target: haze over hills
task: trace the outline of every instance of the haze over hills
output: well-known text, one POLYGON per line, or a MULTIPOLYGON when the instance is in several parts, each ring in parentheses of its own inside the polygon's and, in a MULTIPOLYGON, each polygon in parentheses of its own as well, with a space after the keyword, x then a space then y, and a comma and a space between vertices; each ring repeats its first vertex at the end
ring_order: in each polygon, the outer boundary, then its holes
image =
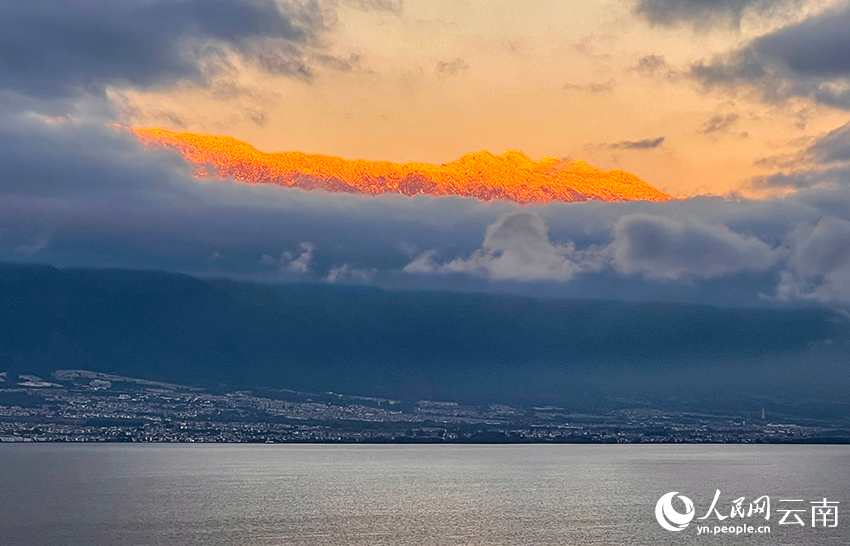
POLYGON ((196 167, 197 175, 229 177, 248 183, 267 183, 310 190, 319 189, 334 192, 363 193, 373 195, 388 193, 408 195, 453 195, 477 198, 486 201, 505 199, 521 203, 642 200, 660 202, 674 198, 649 185, 635 175, 619 170, 605 171, 595 168, 580 160, 568 161, 547 156, 536 162, 520 151, 508 151, 498 156, 486 151, 468 154, 453 162, 441 165, 413 162, 401 164, 380 161, 348 160, 337 157, 290 152, 266 153, 232 137, 173 131, 157 128, 132 128, 133 133, 147 145, 168 147, 175 150, 196 167))
POLYGON ((752 396, 764 401, 790 400, 796 406, 833 401, 846 404, 850 328, 847 319, 823 309, 724 309, 704 306, 524 298, 504 295, 425 292, 388 292, 376 288, 298 284, 275 285, 199 279, 179 274, 116 270, 60 270, 48 266, 0 265, 0 369, 46 376, 56 369, 82 369, 198 385, 225 384, 400 398, 535 404, 554 403, 584 410, 620 404, 675 404, 691 409, 730 404, 752 408, 752 396))

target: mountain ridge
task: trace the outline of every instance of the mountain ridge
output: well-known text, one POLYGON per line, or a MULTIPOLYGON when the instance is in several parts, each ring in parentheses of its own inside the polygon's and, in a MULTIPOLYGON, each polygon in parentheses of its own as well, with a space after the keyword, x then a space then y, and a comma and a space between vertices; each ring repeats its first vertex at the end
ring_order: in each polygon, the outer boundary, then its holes
POLYGON ((509 150, 499 156, 487 151, 472 152, 452 162, 439 165, 419 162, 395 163, 386 161, 348 160, 338 157, 298 152, 282 152, 266 153, 232 137, 173 131, 160 128, 134 128, 129 129, 147 146, 173 149, 192 165, 199 177, 217 176, 228 177, 247 183, 267 183, 310 190, 319 190, 376 195, 388 193, 408 195, 453 195, 476 198, 485 201, 505 199, 520 203, 640 200, 662 202, 675 198, 658 190, 631 173, 620 170, 604 171, 591 166, 582 160, 569 161, 547 156, 536 162, 521 151, 509 150))

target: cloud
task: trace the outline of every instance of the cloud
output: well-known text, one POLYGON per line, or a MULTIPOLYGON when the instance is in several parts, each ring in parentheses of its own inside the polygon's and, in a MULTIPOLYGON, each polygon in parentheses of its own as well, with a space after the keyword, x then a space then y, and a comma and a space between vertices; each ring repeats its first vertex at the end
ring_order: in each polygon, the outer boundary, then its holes
POLYGON ((348 264, 344 264, 340 266, 335 266, 330 269, 326 278, 327 283, 351 282, 358 283, 368 283, 372 281, 378 273, 377 268, 357 268, 353 267, 348 264))
POLYGON ((808 148, 807 155, 824 164, 839 163, 850 162, 850 123, 834 130, 822 137, 814 144, 808 148))
POLYGON ((723 133, 726 132, 738 122, 740 118, 739 114, 733 113, 727 114, 720 114, 713 116, 706 121, 700 129, 699 132, 703 134, 723 133))
POLYGON ((820 220, 814 228, 803 226, 794 233, 794 251, 787 268, 782 274, 780 283, 777 289, 777 296, 784 300, 809 299, 826 303, 850 303, 850 222, 834 217, 827 217, 820 220))
POLYGON ((799 22, 759 37, 746 46, 731 53, 694 64, 691 68, 690 75, 709 88, 723 88, 733 91, 745 86, 755 89, 768 101, 779 102, 794 97, 805 97, 820 103, 850 110, 850 57, 846 53, 850 48, 850 4, 840 8, 826 11, 799 22))
POLYGON ((622 149, 641 150, 654 149, 660 147, 664 142, 666 137, 661 137, 632 141, 623 141, 607 144, 607 147, 614 149, 622 149))
POLYGON ((712 278, 745 271, 763 271, 774 265, 779 257, 777 251, 758 239, 734 232, 724 225, 646 215, 628 215, 620 218, 614 228, 614 239, 610 246, 614 268, 625 274, 641 274, 648 278, 674 280, 685 278, 712 278))
POLYGON ((294 252, 287 250, 282 252, 279 261, 268 254, 263 254, 257 263, 263 266, 272 266, 285 273, 303 274, 310 273, 312 264, 315 246, 309 242, 304 242, 299 245, 301 252, 294 252))
POLYGON ((750 12, 761 15, 769 14, 775 12, 778 8, 802 3, 798 0, 639 0, 635 7, 635 13, 645 18, 653 24, 668 25, 673 25, 681 23, 690 23, 697 27, 705 27, 717 24, 723 24, 737 26, 746 12, 750 12))
POLYGON ((441 265, 434 262, 434 251, 428 251, 419 256, 403 269, 408 273, 466 273, 498 280, 533 281, 547 280, 568 281, 578 274, 601 269, 602 264, 594 250, 576 251, 574 243, 556 244, 550 240, 547 227, 539 215, 531 212, 513 212, 501 215, 494 223, 488 226, 482 246, 467 258, 458 258, 441 265))
POLYGON ((604 93, 613 91, 615 85, 615 81, 613 78, 603 83, 592 83, 579 85, 569 83, 564 85, 564 90, 575 91, 579 91, 594 94, 604 93))
POLYGON ((385 11, 400 14, 403 9, 403 0, 345 0, 345 3, 365 11, 385 11))
POLYGON ((456 76, 469 71, 470 67, 464 59, 460 58, 449 61, 438 61, 436 70, 439 74, 451 76, 456 76))
POLYGON ((764 271, 774 266, 781 257, 781 251, 770 246, 757 238, 737 233, 725 225, 646 214, 623 215, 615 222, 608 245, 594 244, 578 251, 573 241, 557 244, 550 240, 547 227, 539 215, 531 212, 505 213, 488 227, 482 247, 466 258, 458 258, 441 264, 436 261, 436 250, 423 252, 404 268, 405 273, 422 274, 464 273, 499 280, 526 281, 570 281, 580 273, 597 273, 610 268, 623 275, 639 275, 647 279, 668 281, 718 278, 743 272, 764 271))
POLYGON ((298 273, 303 274, 310 271, 313 259, 314 245, 309 242, 300 243, 301 253, 296 255, 288 251, 284 252, 281 258, 281 268, 293 273, 298 273))
POLYGON ((440 268, 440 266, 434 259, 436 252, 435 250, 427 250, 415 258, 403 268, 403 272, 411 274, 425 274, 437 272, 440 268))
POLYGON ((700 198, 663 203, 563 203, 525 207, 500 200, 485 204, 475 199, 327 194, 215 179, 197 180, 183 161, 169 152, 142 150, 131 136, 100 125, 72 122, 49 124, 41 116, 0 114, 0 261, 37 262, 61 266, 141 268, 277 281, 282 273, 302 281, 369 283, 398 289, 502 290, 546 296, 677 301, 742 305, 766 304, 761 294, 791 302, 801 300, 843 306, 842 290, 850 291, 850 280, 824 266, 829 284, 800 265, 811 259, 799 250, 824 217, 850 222, 850 173, 834 173, 835 184, 808 187, 787 198, 763 201, 728 201, 718 198, 700 198))
POLYGON ((650 54, 639 58, 637 63, 631 67, 631 70, 643 77, 652 78, 663 78, 670 82, 678 82, 683 78, 683 74, 678 70, 670 66, 663 55, 650 54))
POLYGON ((846 167, 826 168, 820 168, 812 165, 810 168, 787 172, 781 172, 757 178, 751 181, 752 186, 756 188, 790 189, 797 190, 825 187, 838 187, 846 185, 850 177, 850 168, 846 167))
MULTIPOLYGON (((843 256, 850 205, 847 126, 827 134, 806 152, 807 170, 774 175, 801 189, 789 198, 757 202, 696 199, 666 203, 579 203, 524 207, 502 201, 482 203, 474 199, 313 194, 270 186, 195 179, 185 163, 170 152, 143 150, 131 136, 72 116, 82 97, 95 97, 103 107, 111 87, 159 88, 187 81, 204 84, 236 56, 270 70, 308 79, 313 62, 344 70, 356 66, 357 56, 340 63, 324 55, 323 35, 335 23, 335 9, 341 5, 398 12, 402 4, 380 0, 311 1, 281 0, 85 0, 71 3, 35 0, 0 4, 0 261, 48 262, 60 266, 143 268, 279 281, 282 272, 304 281, 372 283, 397 288, 479 290, 538 290, 537 294, 597 298, 634 298, 751 304, 763 293, 785 299, 847 304, 850 282, 845 261, 831 262, 829 256, 843 256), (51 102, 60 112, 52 118, 36 115, 18 100, 51 102), (429 249, 414 259, 398 250, 403 242, 408 248, 429 249)), ((753 85, 778 98, 794 96, 838 97, 847 73, 844 26, 847 10, 817 17, 757 39, 739 54, 722 59, 713 85, 753 85)), ((608 144, 613 149, 649 150, 663 145, 664 137, 608 144)), ((663 58, 650 56, 637 63, 640 73, 671 74, 663 58)), ((465 71, 465 61, 445 61, 446 73, 465 71)), ((718 119, 704 126, 719 131, 732 119, 718 119)))
POLYGON ((74 2, 34 0, 25 2, 2 2, 0 10, 0 85, 10 91, 36 98, 67 98, 86 93, 101 94, 110 85, 144 88, 167 85, 183 80, 203 81, 227 60, 227 54, 233 52, 274 72, 308 76, 311 71, 304 61, 302 46, 315 42, 320 32, 329 24, 328 13, 311 2, 259 0, 85 0, 74 2))
POLYGON ((633 68, 635 71, 644 76, 655 76, 660 70, 669 68, 664 56, 660 55, 653 55, 655 54, 641 57, 633 68))
POLYGON ((780 165, 787 170, 754 179, 751 183, 756 188, 784 188, 797 189, 819 187, 837 187, 846 186, 850 180, 850 122, 822 136, 806 149, 801 152, 785 157, 780 157, 780 165))

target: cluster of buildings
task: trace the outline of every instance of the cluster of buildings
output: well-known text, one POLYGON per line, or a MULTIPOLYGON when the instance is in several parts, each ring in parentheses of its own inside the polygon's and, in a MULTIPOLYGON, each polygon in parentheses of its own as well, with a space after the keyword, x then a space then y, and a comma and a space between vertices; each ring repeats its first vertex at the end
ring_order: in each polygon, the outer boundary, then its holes
POLYGON ((0 374, 0 442, 421 442, 484 442, 644 443, 697 442, 730 443, 788 442, 850 442, 850 422, 771 422, 762 409, 747 417, 677 412, 646 408, 618 409, 595 414, 580 414, 557 407, 514 407, 498 404, 466 406, 451 402, 424 401, 412 402, 324 393, 315 394, 278 390, 212 392, 199 388, 80 370, 61 370, 48 379, 0 374))

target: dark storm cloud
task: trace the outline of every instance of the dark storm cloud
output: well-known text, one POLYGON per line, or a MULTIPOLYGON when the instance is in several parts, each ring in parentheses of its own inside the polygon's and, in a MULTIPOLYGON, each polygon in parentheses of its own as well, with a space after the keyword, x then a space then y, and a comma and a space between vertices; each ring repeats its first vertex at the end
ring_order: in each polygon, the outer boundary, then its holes
POLYGON ((800 4, 801 0, 638 0, 634 12, 655 24, 670 25, 684 22, 700 26, 706 26, 720 22, 737 26, 745 12, 750 11, 760 14, 770 13, 781 7, 791 4, 800 4))
POLYGON ((850 110, 850 87, 847 82, 850 77, 850 35, 847 31, 850 26, 850 4, 839 8, 821 13, 803 21, 778 30, 756 39, 747 46, 728 55, 699 63, 691 67, 691 76, 709 87, 724 87, 734 90, 741 87, 756 87, 768 101, 780 101, 793 97, 806 97, 821 103, 850 110))
POLYGON ((99 93, 111 84, 144 87, 165 85, 183 79, 202 81, 223 59, 226 52, 233 51, 260 64, 269 70, 303 76, 310 75, 299 48, 316 40, 318 33, 328 24, 326 12, 313 2, 258 0, 81 0, 72 1, 28 0, 24 2, 8 1, 0 3, 0 85, 7 90, 34 97, 49 98, 71 97, 83 93, 99 93))
POLYGON ((645 150, 648 149, 654 149, 660 147, 665 141, 666 137, 662 136, 663 137, 652 138, 634 141, 623 141, 607 144, 607 147, 614 149, 645 150))

